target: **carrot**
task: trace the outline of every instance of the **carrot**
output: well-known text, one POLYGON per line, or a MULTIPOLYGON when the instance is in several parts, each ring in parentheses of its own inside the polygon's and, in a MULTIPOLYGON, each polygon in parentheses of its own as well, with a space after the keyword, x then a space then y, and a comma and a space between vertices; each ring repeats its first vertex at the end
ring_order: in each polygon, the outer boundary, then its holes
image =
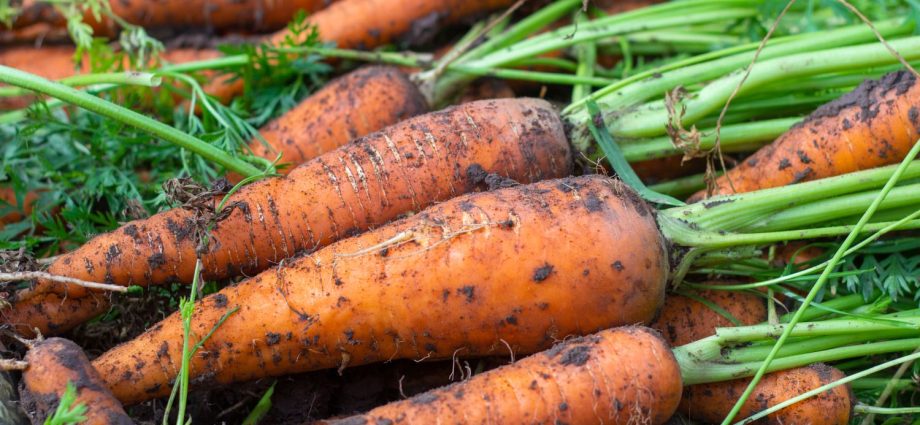
POLYGON ((281 162, 298 165, 336 148, 352 140, 427 111, 426 101, 415 85, 397 68, 372 66, 356 70, 331 82, 277 119, 265 125, 260 131, 268 146, 260 140, 254 140, 248 145, 255 155, 271 160, 275 159, 279 152, 283 154, 281 162))
POLYGON ((489 423, 512 424, 581 424, 594 423, 617 424, 664 424, 674 412, 680 397, 681 380, 679 367, 668 346, 655 332, 639 327, 623 327, 560 343, 551 349, 503 367, 477 375, 465 381, 376 408, 364 414, 343 419, 320 421, 320 425, 445 423, 460 424, 482 424, 489 423))
POLYGON ((57 335, 69 330, 78 324, 89 320, 105 312, 111 306, 108 299, 105 295, 93 294, 82 298, 66 297, 55 294, 42 294, 35 297, 15 304, 15 308, 8 308, 0 309, 0 319, 20 335, 31 336, 40 335, 57 335), (38 329, 38 334, 33 329, 38 329))
MULTIPOLYGON (((766 374, 737 416, 746 417, 792 398, 800 394, 845 377, 842 371, 820 363, 807 366, 766 374)), ((766 420, 758 423, 775 425, 786 424, 835 425, 849 423, 852 405, 854 399, 848 385, 841 385, 776 412, 767 416, 766 420)), ((743 393, 751 379, 746 378, 723 382, 693 385, 686 388, 680 406, 679 411, 691 419, 709 423, 719 423, 725 418, 735 403, 739 395, 743 393)))
MULTIPOLYGON (((911 72, 903 70, 890 73, 877 80, 867 80, 853 91, 821 107, 769 145, 763 147, 717 180, 713 195, 740 193, 823 178, 900 162, 920 136, 920 86, 911 72)), ((692 202, 702 199, 707 195, 704 190, 691 197, 692 202)))
MULTIPOLYGON (((249 185, 231 197, 227 205, 236 206, 227 218, 216 224, 210 233, 211 247, 202 257, 205 279, 220 279, 258 272, 283 259, 381 224, 403 214, 484 186, 482 182, 507 177, 523 183, 570 174, 573 160, 558 116, 547 102, 535 99, 506 99, 470 103, 407 120, 319 157, 293 170, 286 178, 271 178, 249 185)), ((107 282, 122 285, 144 285, 191 281, 196 257, 196 216, 189 210, 174 209, 143 220, 133 221, 112 232, 98 236, 76 250, 59 257, 47 270, 51 273, 96 282, 107 282)), ((40 281, 34 289, 19 293, 21 299, 50 291, 75 297, 86 296, 85 289, 40 281)), ((60 323, 67 318, 35 319, 60 323)))
MULTIPOLYGON (((147 0, 114 0, 109 2, 113 13, 129 23, 151 29, 191 29, 208 32, 233 30, 256 31, 277 30, 285 26, 293 17, 297 11, 315 12, 329 5, 333 0, 164 0, 153 2, 147 0)), ((13 28, 20 28, 41 24, 62 27, 66 26, 66 20, 49 4, 36 1, 26 1, 21 13, 14 22, 13 28)), ((114 24, 111 19, 105 18, 99 21, 94 18, 91 12, 87 11, 83 20, 92 27, 97 35, 111 36, 116 33, 114 24)))
POLYGON ((38 197, 37 193, 33 192, 27 193, 23 199, 24 205, 22 206, 18 205, 14 189, 10 187, 0 187, 0 208, 7 211, 5 214, 0 215, 0 230, 7 224, 17 222, 21 220, 26 216, 30 214, 34 203, 38 197))
MULTIPOLYGON (((680 346, 715 334, 716 327, 724 327, 733 326, 732 322, 726 317, 704 304, 690 297, 671 293, 667 298, 659 316, 648 326, 661 332, 672 346, 680 346)), ((766 320, 767 316, 764 298, 751 294, 742 292, 718 290, 704 290, 693 294, 723 309, 743 325, 752 325, 760 323, 766 320)))
POLYGON ((127 415, 120 404, 106 387, 98 372, 94 369, 80 347, 71 341, 60 338, 51 338, 36 343, 30 348, 25 358, 28 366, 23 374, 21 395, 23 408, 29 415, 34 423, 43 423, 55 410, 69 382, 73 384, 77 391, 77 397, 72 406, 82 405, 86 406, 85 419, 81 424, 90 425, 130 425, 134 423, 127 415))
MULTIPOLYGON (((432 31, 443 26, 453 24, 470 17, 511 5, 514 0, 341 0, 307 18, 309 23, 316 26, 322 40, 336 42, 337 47, 349 49, 353 48, 370 49, 396 41, 401 37, 408 39, 423 38, 429 36, 432 31)), ((289 37, 297 37, 285 28, 269 37, 270 42, 277 45, 289 37)), ((298 37, 306 37, 305 33, 298 37)))
MULTIPOLYGON (((516 353, 534 353, 569 335, 583 335, 613 326, 649 321, 662 303, 667 272, 666 252, 650 210, 626 185, 598 175, 543 182, 457 197, 410 217, 339 242, 210 295, 197 304, 191 330, 196 335, 207 335, 226 313, 238 308, 218 327, 189 364, 192 382, 228 383, 319 369, 340 368, 400 358, 441 359, 457 354, 476 356, 516 353)), ((178 368, 182 350, 183 321, 175 313, 135 339, 113 348, 94 361, 94 366, 109 379, 107 383, 121 401, 130 404, 166 394, 178 368)))

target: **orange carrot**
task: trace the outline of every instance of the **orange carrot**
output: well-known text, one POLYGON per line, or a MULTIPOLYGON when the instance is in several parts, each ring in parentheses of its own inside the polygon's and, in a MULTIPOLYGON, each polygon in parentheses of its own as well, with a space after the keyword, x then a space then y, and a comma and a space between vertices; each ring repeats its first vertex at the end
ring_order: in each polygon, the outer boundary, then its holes
POLYGON ((80 298, 64 297, 57 294, 42 294, 33 298, 16 303, 15 307, 0 309, 0 318, 4 324, 8 325, 18 334, 30 337, 38 335, 56 335, 61 334, 71 329, 78 324, 85 322, 107 311, 110 305, 107 295, 95 294, 80 298))
MULTIPOLYGON (((113 13, 129 23, 151 29, 189 29, 208 32, 233 30, 254 31, 278 30, 286 25, 293 17, 297 11, 315 12, 329 5, 333 0, 162 0, 154 2, 147 0, 113 0, 109 2, 113 13)), ((62 15, 51 5, 42 1, 25 0, 20 14, 14 22, 13 28, 17 29, 42 24, 58 27, 66 27, 66 22, 62 15)), ((100 21, 96 20, 88 10, 83 20, 92 27, 97 35, 111 36, 115 34, 115 26, 111 19, 104 18, 100 21)))
POLYGON ((30 192, 26 194, 23 200, 24 205, 20 206, 17 201, 15 191, 11 187, 2 186, 0 189, 0 204, 7 213, 0 215, 0 230, 7 224, 17 222, 31 213, 34 202, 37 200, 38 196, 35 192, 30 192))
MULTIPOLYGON (((896 71, 876 80, 867 80, 853 91, 821 107, 772 143, 763 147, 717 180, 714 195, 746 192, 834 176, 900 162, 920 136, 920 85, 910 71, 896 71)), ((707 196, 704 190, 692 196, 691 200, 696 201, 707 196)))
MULTIPOLYGON (((316 158, 292 171, 286 178, 271 178, 249 185, 231 197, 227 205, 234 207, 229 216, 215 225, 210 234, 210 249, 202 255, 205 279, 219 279, 258 272, 279 261, 390 221, 398 216, 482 187, 484 182, 507 177, 523 183, 570 174, 572 158, 560 118, 546 101, 534 99, 505 99, 470 103, 407 120, 316 158)), ((98 236, 76 250, 59 257, 47 271, 94 282, 107 282, 122 285, 144 285, 191 281, 196 257, 196 235, 200 223, 191 210, 174 209, 143 220, 131 222, 112 232, 98 236)), ((86 296, 86 289, 39 281, 35 288, 19 293, 20 300, 48 291, 75 297, 86 296)), ((59 324, 67 318, 35 319, 59 324)))
POLYGON ((656 333, 642 327, 623 327, 564 342, 548 350, 503 367, 477 375, 465 381, 376 408, 364 414, 344 419, 320 421, 324 425, 369 424, 427 424, 440 423, 465 424, 584 424, 593 423, 616 424, 664 424, 675 410, 680 397, 681 380, 679 367, 668 346, 656 333))
POLYGON ((271 160, 275 159, 279 152, 283 154, 281 162, 298 165, 334 149, 352 140, 427 111, 426 101, 415 85, 397 68, 373 66, 359 69, 331 82, 277 119, 265 125, 260 131, 268 146, 260 140, 253 140, 249 146, 255 155, 271 160))
POLYGON ((106 387, 98 373, 92 366, 80 347, 71 341, 60 338, 52 338, 35 343, 24 357, 29 366, 23 374, 21 395, 23 408, 35 423, 43 423, 57 408, 69 381, 77 389, 77 396, 72 407, 83 404, 87 410, 83 415, 86 419, 80 424, 89 425, 130 425, 135 424, 127 415, 120 404, 106 387))
MULTIPOLYGON (((729 319, 706 305, 690 297, 671 293, 667 298, 659 316, 648 326, 661 332, 672 346, 680 346, 715 334, 715 328, 720 327, 727 327, 735 325, 729 319)), ((718 290, 704 290, 693 294, 723 309, 743 325, 752 325, 760 323, 768 319, 764 299, 756 295, 742 292, 718 290)))
MULTIPOLYGON (((597 175, 548 181, 457 197, 410 217, 336 243, 215 293, 196 304, 191 332, 202 336, 217 328, 189 363, 192 382, 228 383, 319 369, 340 368, 398 358, 449 359, 454 353, 471 356, 494 355, 512 350, 516 355, 536 352, 569 335, 582 335, 610 327, 649 321, 663 302, 667 265, 665 248, 650 208, 623 183, 597 175), (221 317, 238 308, 218 327, 221 317)), ((175 313, 135 339, 116 347, 93 361, 118 399, 129 404, 166 394, 179 366, 182 349, 183 321, 175 313)))
MULTIPOLYGON (((473 16, 512 5, 513 0, 340 0, 327 8, 310 16, 307 21, 316 26, 323 41, 333 41, 341 48, 353 48, 370 49, 393 42, 402 37, 407 39, 424 38, 439 27, 455 23, 473 16)), ((272 43, 277 44, 294 35, 286 29, 273 34, 269 39, 272 43)))
MULTIPOLYGON (((809 366, 775 372, 765 375, 755 388, 754 392, 744 404, 737 417, 744 418, 801 394, 845 377, 842 371, 819 363, 809 366)), ((848 424, 854 399, 848 385, 842 385, 768 415, 761 423, 768 425, 797 424, 822 425, 833 425, 848 424)), ((731 381, 687 386, 678 411, 691 419, 709 423, 720 423, 731 410, 739 395, 743 393, 750 382, 750 377, 731 381)))

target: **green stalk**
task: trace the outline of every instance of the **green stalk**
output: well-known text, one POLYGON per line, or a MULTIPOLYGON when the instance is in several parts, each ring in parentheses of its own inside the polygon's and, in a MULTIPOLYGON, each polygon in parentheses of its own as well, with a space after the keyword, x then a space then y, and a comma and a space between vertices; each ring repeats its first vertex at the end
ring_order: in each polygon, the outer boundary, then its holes
MULTIPOLYGON (((686 196, 705 188, 705 174, 697 174, 648 186, 652 191, 678 197, 686 196)), ((716 174, 721 176, 721 173, 716 174)))
MULTIPOLYGON (((636 75, 595 92, 592 98, 611 110, 619 110, 649 99, 657 97, 679 85, 686 86, 714 79, 741 68, 749 64, 760 42, 754 42, 682 60, 636 75)), ((766 60, 804 52, 809 52, 874 41, 876 38, 873 32, 863 24, 837 29, 771 39, 759 56, 760 60, 766 60)), ((915 23, 890 20, 876 23, 877 30, 886 38, 911 33, 915 23)), ((563 111, 563 115, 569 116, 573 122, 580 122, 587 117, 585 109, 585 100, 568 105, 563 111)))
MULTIPOLYGON (((872 341, 898 339, 910 337, 916 337, 920 334, 916 331, 896 330, 898 331, 881 331, 875 334, 843 335, 809 338, 803 341, 791 342, 783 346, 777 354, 777 358, 781 358, 834 348, 872 341)), ((734 350, 728 350, 721 359, 722 361, 743 363, 744 362, 754 362, 764 359, 772 349, 772 345, 760 345, 734 350)))
POLYGON ((358 61, 376 63, 384 63, 399 66, 424 68, 432 65, 432 55, 415 53, 402 52, 365 51, 325 47, 303 46, 304 47, 272 48, 273 51, 282 53, 297 54, 314 53, 326 57, 354 60, 358 61))
MULTIPOLYGON (((897 59, 883 46, 876 42, 874 43, 796 54, 760 62, 754 66, 738 93, 742 95, 765 85, 782 81, 864 67, 871 67, 897 63, 897 59)), ((657 101, 639 107, 634 111, 612 118, 608 124, 613 134, 622 137, 651 137, 664 134, 664 124, 670 119, 662 101, 657 101)), ((687 126, 692 124, 722 107, 744 77, 743 73, 734 73, 710 83, 693 98, 685 101, 686 113, 682 118, 682 123, 687 126)), ((915 60, 920 58, 920 37, 910 37, 888 42, 907 60, 915 60)))
POLYGON ((99 114, 119 122, 138 128, 195 153, 210 161, 219 164, 228 170, 244 176, 248 176, 260 174, 259 170, 242 160, 232 157, 225 152, 198 139, 174 128, 133 111, 87 93, 10 67, 0 66, 0 82, 19 87, 50 96, 99 114))
MULTIPOLYGON (((774 140, 789 129, 793 125, 802 119, 798 117, 791 117, 765 120, 749 123, 727 125, 722 127, 720 131, 720 144, 723 152, 744 152, 757 149, 764 143, 774 140)), ((633 141, 624 141, 621 145, 624 155, 628 161, 633 162, 679 155, 683 153, 681 149, 675 146, 669 136, 633 141)), ((715 129, 703 129, 697 149, 702 150, 708 150, 715 146, 715 129)))
MULTIPOLYGON (((766 373, 798 367, 820 362, 829 362, 852 358, 911 350, 915 349, 920 343, 920 338, 908 338, 849 346, 838 347, 779 358, 771 358, 769 362, 761 361, 731 364, 698 360, 695 353, 689 352, 684 348, 708 340, 702 340, 673 350, 680 366, 684 386, 715 382, 719 382, 754 376, 761 370, 766 373)), ((709 341, 715 348, 715 359, 721 346, 716 343, 709 341)), ((725 423, 729 423, 733 417, 727 417, 725 423)), ((747 400, 743 394, 740 400, 747 400)))
POLYGON ((716 335, 719 341, 737 343, 750 342, 765 338, 776 338, 786 332, 789 337, 810 336, 825 336, 848 335, 864 332, 879 332, 909 328, 920 337, 920 317, 905 318, 890 319, 898 324, 873 321, 845 319, 831 320, 794 327, 789 324, 766 324, 740 327, 716 328, 716 335))
POLYGON ((853 390, 863 390, 876 389, 884 387, 890 382, 893 382, 893 389, 900 391, 914 388, 918 385, 911 379, 900 379, 893 381, 887 378, 862 378, 852 381, 850 385, 853 390))
MULTIPOLYGON (((154 74, 143 72, 118 72, 116 73, 108 73, 82 74, 64 78, 57 80, 57 83, 68 86, 89 86, 102 84, 123 85, 133 85, 149 87, 158 87, 161 83, 162 79, 154 74)), ((6 97, 19 96, 31 93, 30 90, 18 87, 0 87, 0 97, 6 97)))
POLYGON ((461 65, 454 65, 449 68, 452 72, 469 76, 482 77, 497 77, 502 79, 532 81, 547 84, 579 85, 584 84, 592 86, 603 86, 609 84, 611 80, 606 78, 559 73, 496 68, 486 68, 461 65))
MULTIPOLYGON (((744 227, 745 231, 753 231, 766 232, 798 228, 806 224, 827 221, 863 212, 874 200, 877 195, 877 191, 870 191, 836 197, 790 208, 784 210, 744 227)), ((893 188, 885 199, 879 205, 880 210, 910 206, 915 209, 920 208, 920 183, 917 183, 893 188)))
MULTIPOLYGON (((593 78, 597 60, 597 47, 595 43, 591 42, 587 42, 575 47, 578 64, 575 74, 579 77, 586 78, 593 78)), ((576 84, 573 88, 572 101, 576 101, 590 95, 593 87, 589 84, 576 84)), ((573 19, 579 23, 584 23, 587 18, 583 14, 579 14, 573 19)))

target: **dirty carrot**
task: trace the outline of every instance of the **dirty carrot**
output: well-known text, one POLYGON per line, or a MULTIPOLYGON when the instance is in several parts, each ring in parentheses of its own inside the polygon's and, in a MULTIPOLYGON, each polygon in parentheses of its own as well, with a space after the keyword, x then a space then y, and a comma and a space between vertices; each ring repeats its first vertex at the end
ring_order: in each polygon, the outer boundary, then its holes
POLYGON ((762 297, 744 292, 730 291, 704 290, 682 294, 669 294, 657 318, 648 325, 652 328, 658 330, 672 346, 680 346, 714 334, 716 328, 737 325, 751 325, 763 322, 768 318, 765 303, 762 297), (724 311, 714 311, 713 306, 724 311))
MULTIPOLYGON (((109 2, 111 13, 131 24, 150 29, 194 30, 208 32, 222 32, 230 30, 257 31, 276 30, 287 24, 298 11, 315 12, 329 5, 333 0, 171 0, 152 2, 141 0, 121 0, 109 2)), ((41 24, 63 27, 68 22, 50 3, 36 1, 26 5, 12 26, 16 29, 41 24)), ((103 15, 101 20, 95 19, 91 11, 86 11, 83 21, 90 25, 97 35, 116 35, 116 26, 111 17, 103 15)))
MULTIPOLYGON (((192 335, 206 335, 230 309, 239 309, 219 325, 189 365, 191 382, 227 383, 313 370, 346 367, 400 358, 419 359, 449 359, 454 353, 465 356, 501 355, 509 351, 527 355, 550 347, 554 341, 611 327, 650 320, 663 301, 667 270, 665 246, 657 231, 652 212, 625 184, 599 176, 547 181, 458 197, 396 222, 323 248, 204 298, 195 308, 192 335)), ((105 353, 93 363, 120 400, 129 404, 166 394, 177 372, 182 349, 182 320, 175 313, 144 334, 105 353)))
POLYGON ((600 423, 625 425, 639 423, 657 425, 665 423, 674 411, 680 398, 681 382, 678 365, 665 342, 653 331, 640 327, 621 327, 559 343, 551 349, 494 370, 477 375, 465 381, 417 395, 409 399, 391 403, 353 417, 321 421, 322 425, 425 423, 481 424, 486 423, 519 424, 549 423, 564 424, 600 423))
MULTIPOLYGON (((523 183, 570 174, 572 158, 558 116, 547 102, 534 99, 506 99, 470 103, 410 119, 360 139, 298 167, 286 177, 265 179, 244 188, 229 198, 230 215, 213 226, 209 250, 202 255, 205 279, 218 279, 257 272, 281 260, 384 223, 400 215, 470 191, 486 188, 491 174, 523 183)), ((188 209, 176 208, 143 220, 131 222, 112 232, 98 236, 81 247, 58 258, 47 271, 88 281, 130 285, 145 285, 191 281, 195 262, 196 234, 209 217, 197 217, 188 209)), ((47 291, 79 297, 87 293, 81 288, 43 282, 20 294, 20 300, 47 291)), ((215 206, 219 199, 207 202, 215 206)))
POLYGON ((281 162, 298 165, 334 149, 352 140, 427 111, 425 100, 414 84, 397 68, 372 66, 359 69, 332 81, 291 110, 259 129, 264 141, 257 139, 252 141, 249 146, 255 155, 272 160, 282 153, 281 162))
POLYGON ((28 367, 23 373, 21 395, 23 408, 30 417, 33 423, 42 423, 56 410, 69 382, 76 388, 77 396, 74 405, 82 405, 86 407, 82 424, 91 425, 129 425, 134 423, 128 416, 119 402, 105 386, 99 374, 93 367, 80 347, 71 341, 60 338, 51 338, 33 343, 25 357, 28 367))
MULTIPOLYGON (((920 86, 915 75, 908 70, 892 72, 877 80, 867 80, 850 93, 821 107, 772 143, 762 148, 717 180, 713 195, 745 192, 823 178, 869 168, 900 162, 920 136, 920 86)), ((699 191, 692 199, 702 199, 707 193, 699 191)))
MULTIPOLYGON (((437 1, 421 0, 341 0, 308 17, 307 21, 316 27, 322 40, 335 42, 338 48, 355 48, 370 49, 399 40, 408 41, 422 41, 431 36, 438 29, 465 19, 511 5, 514 0, 441 0, 437 1)), ((287 37, 296 37, 289 30, 285 29, 271 35, 270 40, 273 44, 280 45, 287 37)))
MULTIPOLYGON (((821 363, 817 363, 812 365, 770 373, 758 384, 753 395, 749 398, 740 412, 741 417, 746 417, 780 403, 793 397, 845 377, 844 373, 839 370, 821 363)), ((842 385, 768 415, 763 423, 772 425, 787 424, 836 425, 849 423, 854 400, 852 393, 847 385, 842 385)), ((679 411, 690 419, 710 423, 719 423, 725 418, 739 396, 751 380, 748 378, 722 382, 693 385, 686 388, 680 406, 679 411)))

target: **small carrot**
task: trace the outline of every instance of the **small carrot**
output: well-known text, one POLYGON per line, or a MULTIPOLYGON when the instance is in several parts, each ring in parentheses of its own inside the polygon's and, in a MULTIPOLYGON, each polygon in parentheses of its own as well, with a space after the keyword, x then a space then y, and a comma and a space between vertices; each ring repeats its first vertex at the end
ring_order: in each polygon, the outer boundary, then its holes
POLYGON ((361 68, 331 82, 277 119, 265 125, 260 131, 268 146, 260 140, 254 140, 248 145, 255 155, 271 160, 282 154, 282 162, 298 165, 334 149, 352 140, 427 111, 426 101, 415 85, 397 68, 372 66, 361 68))
MULTIPOLYGON (((204 335, 217 328, 189 364, 192 382, 228 383, 306 371, 359 365, 399 358, 445 359, 457 353, 470 356, 497 355, 510 348, 516 354, 535 353, 570 335, 582 335, 610 327, 649 321, 662 303, 667 273, 665 248, 650 210, 626 185, 598 175, 541 182, 457 197, 407 218, 336 243, 215 293, 196 304, 192 326, 194 335, 204 335), (227 312, 239 308, 217 327, 227 312)), ((166 394, 178 368, 182 350, 183 321, 175 313, 140 336, 110 350, 94 361, 94 366, 109 379, 107 383, 121 401, 130 404, 166 394)))
MULTIPOLYGON (((820 363, 809 366, 775 372, 765 375, 738 413, 738 417, 746 417, 801 394, 845 377, 842 371, 820 363)), ((778 411, 767 416, 762 423, 772 425, 790 424, 837 425, 849 423, 854 399, 848 385, 841 385, 778 411)), ((730 381, 693 385, 686 388, 678 411, 691 419, 709 423, 719 423, 727 416, 740 394, 742 394, 750 382, 749 378, 730 381)))
MULTIPOLYGON (((234 208, 228 217, 215 225, 210 233, 210 249, 202 255, 205 279, 220 279, 258 272, 281 260, 384 223, 400 215, 483 187, 484 178, 506 178, 525 183, 570 174, 572 158, 560 119, 547 102, 535 99, 505 99, 470 103, 410 119, 318 157, 292 171, 286 178, 270 178, 247 186, 230 198, 227 205, 234 208)), ((47 271, 93 282, 107 282, 122 285, 156 285, 175 281, 191 283, 196 257, 198 221, 190 210, 173 209, 144 220, 131 222, 110 233, 97 236, 80 248, 58 258, 47 271)), ((48 291, 72 297, 86 296, 86 289, 41 281, 34 288, 20 293, 20 300, 48 291)), ((35 318, 35 322, 67 322, 67 318, 35 318)))
POLYGON ((23 374, 21 395, 23 408, 35 423, 43 423, 56 410, 68 383, 73 384, 77 392, 77 396, 72 406, 82 405, 86 407, 82 424, 89 425, 130 425, 134 424, 118 401, 106 387, 98 372, 94 369, 80 347, 71 341, 60 338, 51 338, 34 343, 27 353, 25 359, 29 365, 23 374))
MULTIPOLYGON (((907 70, 891 72, 878 80, 868 80, 846 95, 821 107, 769 145, 765 146, 717 179, 713 195, 740 193, 823 178, 900 162, 920 136, 920 86, 915 75, 907 70)), ((707 196, 704 190, 691 197, 694 202, 707 196)))
POLYGON ((10 187, 2 186, 0 189, 0 206, 6 212, 0 216, 0 230, 7 224, 17 222, 23 219, 25 216, 30 214, 34 203, 38 198, 38 194, 34 192, 30 192, 26 194, 23 200, 24 205, 20 206, 17 201, 15 191, 10 187))
POLYGON ((437 423, 470 424, 498 423, 503 424, 581 424, 593 423, 616 424, 665 424, 675 409, 680 397, 681 379, 678 365, 667 344, 654 332, 642 327, 622 327, 562 342, 551 349, 497 369, 474 376, 468 380, 376 408, 364 414, 342 419, 320 421, 321 425, 372 424, 410 424, 437 423))
MULTIPOLYGON (((667 298, 659 316, 648 326, 661 332, 672 346, 680 346, 715 334, 715 328, 737 325, 728 318, 692 297, 675 294, 671 294, 667 298)), ((746 325, 752 325, 760 323, 768 319, 764 299, 756 295, 742 292, 717 290, 705 290, 694 293, 694 295, 719 307, 729 314, 741 324, 746 325)))
POLYGON ((76 325, 87 321, 107 311, 110 305, 107 295, 95 294, 79 298, 61 296, 57 294, 42 294, 31 299, 16 303, 15 308, 6 308, 0 309, 0 320, 19 334, 27 336, 46 335, 56 335, 61 334, 71 329, 76 325))

